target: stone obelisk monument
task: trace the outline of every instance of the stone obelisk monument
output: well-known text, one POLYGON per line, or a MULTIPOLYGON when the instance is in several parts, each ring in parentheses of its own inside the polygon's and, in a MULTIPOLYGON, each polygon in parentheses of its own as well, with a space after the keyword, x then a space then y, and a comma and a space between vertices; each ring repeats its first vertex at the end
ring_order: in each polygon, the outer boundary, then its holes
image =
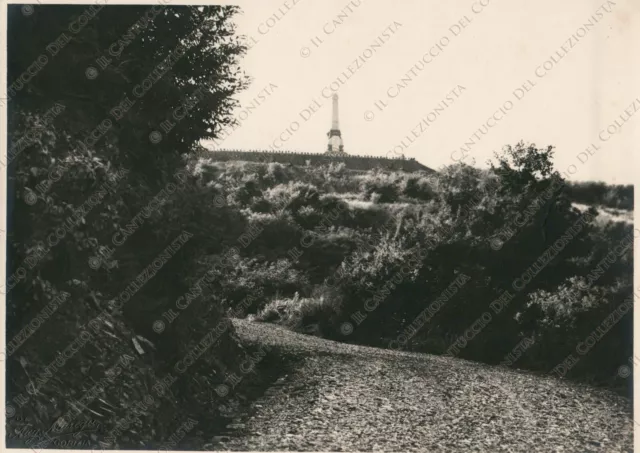
POLYGON ((338 95, 334 94, 332 97, 333 104, 332 113, 332 121, 331 130, 326 134, 329 138, 328 143, 327 154, 338 155, 345 155, 341 133, 339 127, 338 104, 338 95))

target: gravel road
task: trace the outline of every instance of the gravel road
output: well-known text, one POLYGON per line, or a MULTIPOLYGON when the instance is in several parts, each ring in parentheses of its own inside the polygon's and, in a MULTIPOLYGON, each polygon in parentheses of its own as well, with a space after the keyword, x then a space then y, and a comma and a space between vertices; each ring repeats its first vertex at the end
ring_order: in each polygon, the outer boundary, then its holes
POLYGON ((394 351, 340 343, 295 333, 274 325, 234 320, 238 335, 247 343, 271 346, 277 353, 297 358, 296 366, 278 379, 251 407, 245 416, 235 422, 229 435, 216 440, 211 448, 223 450, 334 451, 367 451, 598 452, 631 452, 633 443, 633 427, 630 401, 609 392, 559 380, 458 359, 394 351))

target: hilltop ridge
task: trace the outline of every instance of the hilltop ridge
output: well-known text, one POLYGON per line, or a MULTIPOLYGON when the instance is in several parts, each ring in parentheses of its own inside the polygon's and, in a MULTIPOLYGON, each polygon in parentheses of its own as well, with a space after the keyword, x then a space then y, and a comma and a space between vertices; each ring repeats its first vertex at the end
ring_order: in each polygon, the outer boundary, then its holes
POLYGON ((347 169, 364 171, 378 168, 382 169, 411 172, 423 171, 429 173, 436 172, 413 158, 390 158, 366 155, 349 155, 339 156, 304 152, 292 151, 249 150, 231 149, 213 150, 202 148, 200 152, 202 156, 218 161, 235 161, 239 160, 253 162, 276 162, 301 166, 312 166, 323 165, 333 162, 344 162, 347 169))

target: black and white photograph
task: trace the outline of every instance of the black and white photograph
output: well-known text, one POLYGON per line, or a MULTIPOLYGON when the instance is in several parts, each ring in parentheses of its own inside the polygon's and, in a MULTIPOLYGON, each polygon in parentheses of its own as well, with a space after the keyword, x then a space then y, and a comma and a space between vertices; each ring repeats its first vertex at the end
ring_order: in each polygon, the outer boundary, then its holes
POLYGON ((640 136, 640 4, 637 0, 401 0, 232 0, 44 1, 3 4, 0 179, 3 343, 0 347, 4 401, 4 449, 37 453, 49 450, 109 451, 488 452, 633 452, 640 414, 634 417, 634 380, 640 357, 634 350, 634 246, 640 235, 634 224, 634 193, 640 136))

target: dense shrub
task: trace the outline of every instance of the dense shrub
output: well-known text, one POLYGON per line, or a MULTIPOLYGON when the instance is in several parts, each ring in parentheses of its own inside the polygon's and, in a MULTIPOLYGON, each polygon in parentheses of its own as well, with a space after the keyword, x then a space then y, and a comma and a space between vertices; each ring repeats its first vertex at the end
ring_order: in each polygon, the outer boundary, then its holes
POLYGON ((379 203, 393 203, 399 199, 400 193, 399 181, 397 175, 384 172, 376 172, 367 176, 362 179, 361 191, 366 199, 379 203))
POLYGON ((617 284, 613 286, 602 286, 590 285, 588 280, 582 277, 570 278, 552 291, 538 291, 530 294, 527 308, 518 320, 525 327, 523 334, 531 337, 534 342, 519 365, 550 371, 570 357, 578 359, 577 363, 568 369, 566 375, 570 377, 576 377, 613 386, 620 385, 624 386, 623 380, 613 371, 622 364, 627 363, 633 352, 631 339, 633 335, 632 317, 633 313, 633 293, 631 284, 617 284))
POLYGON ((410 176, 405 179, 403 186, 402 193, 408 197, 424 201, 429 201, 435 198, 436 191, 432 185, 433 181, 433 177, 410 176))
POLYGON ((265 305, 257 314, 254 319, 258 321, 276 323, 300 332, 309 333, 332 338, 334 336, 336 320, 339 312, 339 301, 326 294, 319 294, 306 298, 302 297, 296 292, 292 298, 276 298, 265 305))
POLYGON ((212 255, 203 260, 201 264, 208 268, 207 277, 212 282, 205 293, 206 298, 214 298, 222 303, 225 308, 233 308, 234 304, 249 297, 254 295, 253 302, 245 307, 246 312, 254 312, 265 304, 269 298, 279 294, 289 295, 308 285, 307 276, 294 268, 288 259, 280 259, 276 261, 265 261, 261 259, 237 256, 233 259, 226 259, 219 255, 212 255))

